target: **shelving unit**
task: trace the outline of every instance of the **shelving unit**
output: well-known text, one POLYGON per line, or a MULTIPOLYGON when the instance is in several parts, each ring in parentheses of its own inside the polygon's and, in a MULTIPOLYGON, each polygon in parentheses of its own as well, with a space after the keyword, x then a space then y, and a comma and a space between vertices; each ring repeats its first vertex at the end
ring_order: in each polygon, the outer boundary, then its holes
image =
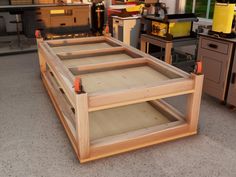
POLYGON ((39 58, 42 79, 62 123, 70 139, 76 153, 81 163, 140 148, 175 139, 191 135, 196 134, 199 114, 203 77, 202 75, 188 74, 168 64, 158 60, 138 50, 128 46, 110 37, 102 36, 100 37, 94 37, 74 39, 53 40, 49 41, 38 40, 39 58), (185 115, 161 99, 180 95, 188 95, 187 111, 185 115), (79 93, 75 91, 74 84, 78 79, 78 76, 82 82, 82 92, 79 93))

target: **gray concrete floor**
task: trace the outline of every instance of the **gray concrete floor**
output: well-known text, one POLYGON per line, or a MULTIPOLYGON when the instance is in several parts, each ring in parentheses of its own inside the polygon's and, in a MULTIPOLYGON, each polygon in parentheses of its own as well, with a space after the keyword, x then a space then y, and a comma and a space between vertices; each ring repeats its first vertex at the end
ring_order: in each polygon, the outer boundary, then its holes
MULTIPOLYGON (((39 74, 39 68, 36 53, 31 54, 16 55, 0 57, 0 177, 75 177, 92 177, 96 176, 107 177, 129 177, 127 176, 139 177, 236 177, 236 113, 223 106, 216 100, 207 96, 203 96, 199 130, 198 135, 162 144, 96 161, 81 165, 77 159, 67 137, 42 84, 39 74)), ((173 101, 180 106, 182 98, 173 101)))

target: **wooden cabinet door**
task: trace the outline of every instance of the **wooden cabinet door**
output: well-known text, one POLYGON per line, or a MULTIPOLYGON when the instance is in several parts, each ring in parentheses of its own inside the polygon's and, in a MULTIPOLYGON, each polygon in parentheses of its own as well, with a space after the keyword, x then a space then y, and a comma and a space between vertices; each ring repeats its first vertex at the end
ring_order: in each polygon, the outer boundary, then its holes
POLYGON ((205 37, 201 36, 199 42, 198 55, 198 59, 202 61, 203 63, 204 84, 203 89, 204 92, 221 100, 225 100, 226 89, 227 83, 230 60, 232 53, 233 43, 229 42, 222 41, 217 39, 213 39, 209 37, 205 37))
POLYGON ((230 85, 228 94, 227 103, 232 105, 235 106, 236 106, 236 55, 234 58, 234 62, 232 71, 230 81, 230 85))
POLYGON ((89 6, 80 6, 82 7, 78 7, 74 9, 73 13, 74 19, 73 18, 74 22, 74 26, 83 26, 81 27, 89 26, 90 22, 89 17, 90 13, 89 6))

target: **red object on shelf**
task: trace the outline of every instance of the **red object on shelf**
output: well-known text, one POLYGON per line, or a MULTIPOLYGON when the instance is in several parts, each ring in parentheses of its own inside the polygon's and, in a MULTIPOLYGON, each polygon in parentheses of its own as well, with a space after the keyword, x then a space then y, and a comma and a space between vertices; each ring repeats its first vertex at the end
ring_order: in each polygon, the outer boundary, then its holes
POLYGON ((136 5, 138 3, 134 2, 126 2, 127 5, 134 5, 132 4, 136 5))

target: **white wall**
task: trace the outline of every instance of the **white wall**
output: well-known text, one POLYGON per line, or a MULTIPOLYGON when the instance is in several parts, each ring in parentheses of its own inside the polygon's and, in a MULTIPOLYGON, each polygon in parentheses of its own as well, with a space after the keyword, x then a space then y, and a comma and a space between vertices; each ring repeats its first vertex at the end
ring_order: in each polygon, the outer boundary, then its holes
POLYGON ((168 14, 172 14, 176 13, 176 0, 160 0, 160 2, 166 3, 166 5, 168 8, 168 14))

